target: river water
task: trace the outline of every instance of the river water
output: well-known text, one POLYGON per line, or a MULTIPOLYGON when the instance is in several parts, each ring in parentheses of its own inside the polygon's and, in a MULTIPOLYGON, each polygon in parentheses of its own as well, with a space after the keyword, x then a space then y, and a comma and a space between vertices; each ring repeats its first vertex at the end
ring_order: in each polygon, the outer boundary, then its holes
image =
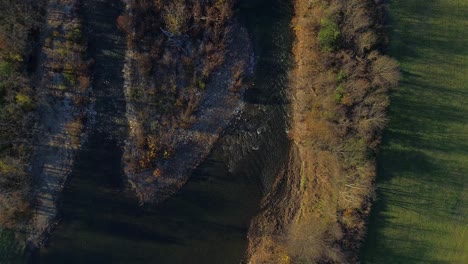
POLYGON ((193 174, 188 183, 175 195, 159 205, 141 208, 122 182, 121 157, 122 139, 126 132, 124 116, 125 103, 123 99, 121 74, 124 45, 124 39, 114 24, 122 9, 111 0, 85 0, 84 13, 88 23, 90 45, 89 54, 95 61, 93 88, 95 97, 95 119, 91 123, 89 137, 80 153, 68 185, 65 190, 62 205, 62 221, 51 236, 48 246, 35 253, 30 263, 238 263, 242 261, 247 245, 247 232, 250 219, 258 212, 259 202, 265 192, 269 189, 277 171, 285 160, 288 147, 284 89, 287 84, 287 72, 291 49, 290 23, 291 7, 282 0, 244 0, 239 5, 239 19, 248 29, 253 41, 256 58, 256 73, 253 80, 254 86, 245 94, 246 112, 224 133, 208 158, 193 174))

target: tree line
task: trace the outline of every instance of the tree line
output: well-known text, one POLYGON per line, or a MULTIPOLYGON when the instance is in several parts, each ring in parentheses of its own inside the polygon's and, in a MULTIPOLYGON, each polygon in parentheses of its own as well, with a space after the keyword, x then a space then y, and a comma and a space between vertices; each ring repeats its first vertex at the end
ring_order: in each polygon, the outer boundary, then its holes
POLYGON ((300 149, 300 159, 304 162, 302 166, 304 183, 301 190, 303 197, 300 207, 302 212, 290 226, 289 246, 295 257, 309 261, 325 260, 340 263, 355 258, 361 241, 364 237, 366 216, 369 212, 374 189, 375 170, 375 157, 381 138, 381 133, 387 122, 386 109, 389 104, 388 91, 398 86, 399 76, 398 62, 382 54, 386 47, 385 6, 377 1, 367 0, 357 0, 343 1, 336 0, 320 1, 310 1, 298 0, 295 7, 296 13, 294 24, 297 39, 294 51, 296 59, 293 88, 293 107, 294 121, 292 137, 300 149))
POLYGON ((7 227, 12 227, 18 219, 27 214, 29 205, 28 201, 29 189, 31 178, 27 170, 28 159, 31 152, 31 133, 34 117, 35 103, 35 95, 30 83, 30 77, 27 71, 27 64, 34 47, 35 34, 41 26, 41 13, 42 1, 26 0, 0 0, 0 226, 7 227))

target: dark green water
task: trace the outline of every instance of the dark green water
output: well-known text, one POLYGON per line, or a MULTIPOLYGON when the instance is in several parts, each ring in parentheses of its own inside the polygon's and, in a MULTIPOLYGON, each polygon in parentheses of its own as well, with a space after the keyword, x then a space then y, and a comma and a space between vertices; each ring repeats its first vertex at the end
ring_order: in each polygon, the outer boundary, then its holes
POLYGON ((119 7, 111 4, 112 0, 86 0, 84 12, 89 23, 90 56, 96 59, 94 85, 96 99, 96 120, 89 133, 89 139, 80 153, 71 178, 64 193, 62 208, 62 222, 52 234, 48 246, 38 251, 32 259, 31 263, 238 263, 242 261, 247 245, 247 232, 250 219, 256 214, 263 191, 268 187, 285 157, 288 142, 286 138, 284 104, 282 91, 287 83, 286 70, 291 42, 289 35, 290 7, 279 0, 242 1, 239 7, 240 21, 247 26, 254 42, 257 65, 254 87, 246 95, 246 112, 239 122, 228 130, 209 156, 179 193, 159 205, 143 208, 138 207, 134 197, 127 193, 122 182, 120 136, 125 133, 125 127, 120 126, 125 107, 121 90, 122 80, 117 77, 121 75, 124 41, 114 24, 120 12, 119 7))

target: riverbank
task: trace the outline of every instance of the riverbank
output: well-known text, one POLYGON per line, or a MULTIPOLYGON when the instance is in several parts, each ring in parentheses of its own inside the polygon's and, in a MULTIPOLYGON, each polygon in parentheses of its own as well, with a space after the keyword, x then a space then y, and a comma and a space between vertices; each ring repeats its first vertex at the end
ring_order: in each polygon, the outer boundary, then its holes
POLYGON ((126 114, 130 129, 123 156, 124 170, 129 182, 133 187, 142 203, 163 201, 182 187, 188 179, 193 171, 207 156, 222 132, 230 123, 233 118, 241 112, 244 106, 242 99, 243 94, 248 84, 243 80, 253 74, 252 50, 248 34, 237 22, 234 13, 232 0, 226 1, 188 2, 179 0, 172 2, 157 2, 149 4, 131 2, 127 4, 126 13, 119 17, 119 26, 126 32, 128 49, 124 71, 127 110, 126 114))
MULTIPOLYGON (((258 211, 258 204, 263 190, 268 189, 268 185, 284 157, 288 146, 284 123, 285 118, 284 105, 282 94, 287 85, 287 64, 290 52, 290 40, 277 32, 289 32, 290 10, 277 2, 273 6, 269 0, 254 5, 251 1, 245 1, 239 12, 239 23, 246 24, 250 35, 255 42, 256 70, 253 87, 246 92, 244 100, 245 106, 243 114, 234 120, 234 124, 225 130, 206 160, 194 171, 189 180, 177 193, 157 205, 137 206, 137 201, 118 179, 122 179, 119 160, 121 142, 115 143, 106 132, 113 129, 98 128, 102 133, 96 135, 90 134, 89 142, 78 156, 73 175, 64 192, 62 221, 50 238, 50 243, 38 253, 32 263, 81 263, 98 262, 147 263, 157 261, 163 263, 239 263, 244 256, 247 242, 246 236, 250 218, 258 211), (257 8, 262 8, 260 14, 257 8)), ((93 32, 110 44, 117 39, 115 25, 103 21, 115 21, 120 10, 110 6, 111 0, 106 1, 109 5, 95 5, 97 1, 91 1, 89 9, 93 11, 92 17, 98 18, 93 32), (99 29, 98 25, 109 25, 104 29, 99 29), (102 30, 107 34, 101 35, 102 30)), ((122 54, 119 45, 101 45, 98 54, 122 54)), ((107 115, 101 115, 97 110, 97 118, 111 120, 107 115)), ((95 76, 95 82, 103 84, 106 80, 95 76)), ((101 90, 99 86, 95 85, 94 91, 101 90)), ((101 64, 114 65, 114 61, 101 64)), ((109 67, 98 67, 104 71, 109 67)))
POLYGON ((389 113, 390 122, 383 139, 382 150, 378 157, 377 198, 369 223, 369 231, 362 253, 362 258, 364 263, 468 263, 468 239, 467 235, 468 207, 467 173, 468 169, 468 104, 468 93, 467 89, 468 77, 468 39, 466 31, 466 15, 468 11, 468 2, 460 0, 426 1, 413 1, 390 0, 389 7, 391 30, 390 55, 395 57, 401 64, 402 72, 401 86, 391 97, 392 102, 389 113))
POLYGON ((292 24, 296 37, 294 47, 295 67, 292 71, 293 81, 290 96, 292 121, 290 135, 293 145, 290 154, 290 162, 286 164, 272 191, 264 200, 262 212, 253 220, 249 237, 248 263, 315 263, 319 262, 344 263, 357 261, 357 252, 365 233, 365 220, 369 211, 375 173, 374 157, 380 141, 380 135, 386 121, 385 110, 388 103, 387 91, 397 85, 399 75, 397 63, 380 53, 385 40, 382 28, 383 6, 365 1, 342 2, 334 1, 323 3, 299 0, 295 2, 295 17, 292 24))
POLYGON ((37 72, 37 79, 40 84, 36 87, 38 104, 37 105, 38 120, 35 128, 36 132, 34 140, 37 144, 34 149, 31 164, 31 169, 33 176, 32 199, 32 219, 28 227, 28 243, 30 247, 39 247, 43 245, 48 235, 57 223, 57 206, 63 188, 73 164, 76 151, 80 148, 85 118, 89 101, 88 94, 90 87, 89 62, 85 61, 86 42, 82 33, 82 23, 79 11, 81 1, 65 0, 48 1, 42 40, 43 45, 37 72))
POLYGON ((0 155, 1 183, 14 188, 1 192, 1 216, 0 223, 3 227, 12 228, 22 252, 25 246, 24 239, 30 247, 40 246, 48 232, 53 228, 57 214, 57 201, 72 162, 74 149, 79 148, 83 126, 83 118, 87 105, 86 94, 89 88, 88 63, 84 61, 85 41, 81 33, 81 23, 77 10, 79 6, 78 1, 57 1, 41 2, 25 1, 21 3, 4 6, 9 1, 2 1, 2 23, 13 23, 1 37, 1 98, 1 126, 6 128, 2 133, 2 152, 6 150, 8 156, 0 155), (21 70, 24 76, 12 78, 13 70, 21 70), (10 104, 12 100, 18 105, 16 107, 10 104), (6 139, 3 132, 9 133, 6 139), (13 127, 15 131, 7 131, 13 127), (5 98, 7 104, 3 106, 5 98))

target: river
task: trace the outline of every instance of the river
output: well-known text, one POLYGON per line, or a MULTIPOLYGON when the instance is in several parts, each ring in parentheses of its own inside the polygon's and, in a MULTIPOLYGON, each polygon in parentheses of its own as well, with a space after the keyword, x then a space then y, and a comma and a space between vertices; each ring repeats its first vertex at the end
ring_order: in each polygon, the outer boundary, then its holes
POLYGON ((280 0, 242 0, 238 7, 239 19, 248 29, 253 41, 256 60, 256 71, 252 87, 245 95, 246 106, 245 113, 224 133, 208 158, 193 174, 190 180, 177 194, 160 204, 153 206, 138 207, 135 198, 131 195, 123 181, 121 166, 122 146, 126 130, 124 117, 125 103, 123 99, 121 71, 123 65, 124 39, 114 24, 122 9, 111 0, 88 0, 84 5, 85 19, 89 33, 89 54, 95 61, 93 86, 95 101, 95 119, 90 121, 89 137, 79 155, 63 196, 61 208, 62 221, 51 235, 48 246, 36 252, 30 262, 35 263, 238 263, 242 261, 247 245, 247 232, 250 220, 258 211, 261 198, 271 185, 277 171, 285 160, 288 147, 286 128, 285 93, 292 39, 289 26, 292 13, 291 6, 280 0))

